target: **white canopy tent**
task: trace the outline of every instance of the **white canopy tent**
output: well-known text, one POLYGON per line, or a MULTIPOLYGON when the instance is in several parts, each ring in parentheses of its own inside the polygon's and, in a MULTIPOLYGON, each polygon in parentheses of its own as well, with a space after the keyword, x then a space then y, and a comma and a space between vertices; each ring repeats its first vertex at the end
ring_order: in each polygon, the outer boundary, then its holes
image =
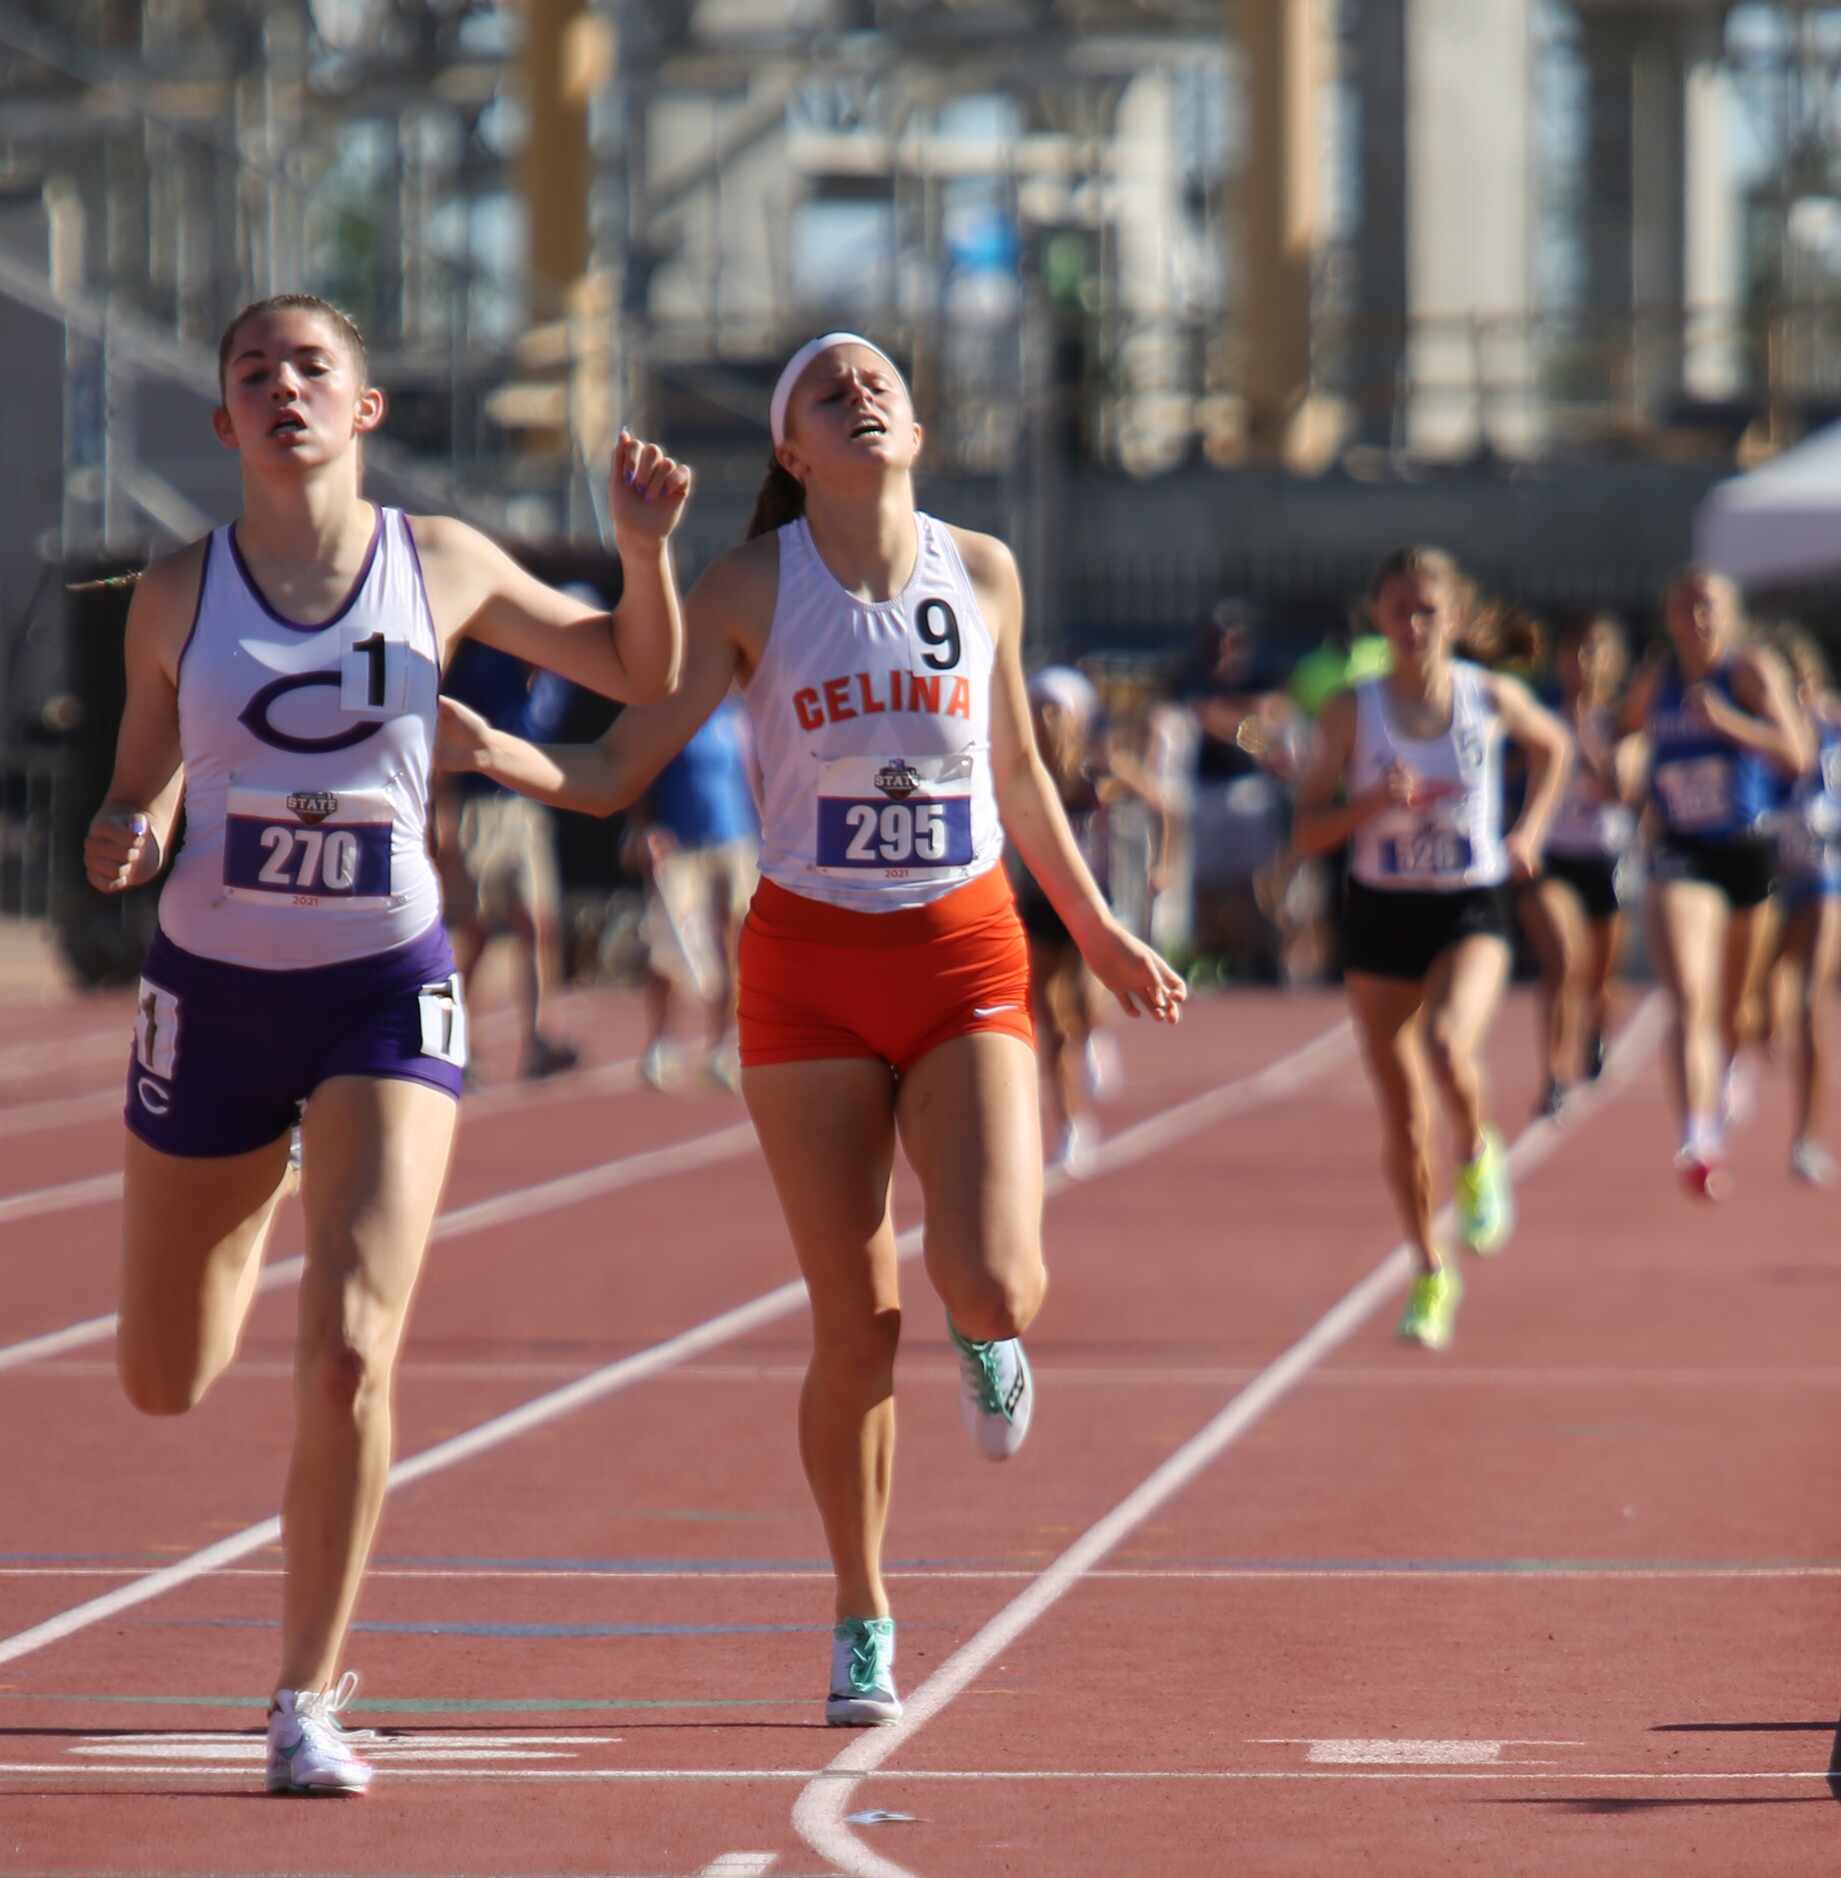
POLYGON ((1694 520, 1694 557, 1749 586, 1791 585, 1841 574, 1841 423, 1824 428, 1754 471, 1719 483, 1700 504, 1694 520))

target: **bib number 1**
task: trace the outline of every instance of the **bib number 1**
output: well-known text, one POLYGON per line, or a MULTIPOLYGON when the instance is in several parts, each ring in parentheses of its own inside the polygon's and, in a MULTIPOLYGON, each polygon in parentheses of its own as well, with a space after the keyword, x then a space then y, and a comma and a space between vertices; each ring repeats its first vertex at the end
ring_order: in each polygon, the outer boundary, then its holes
POLYGON ((460 974, 456 972, 444 981, 423 987, 419 995, 422 1049, 424 1055, 458 1068, 465 1068, 468 1058, 468 1035, 467 1018, 460 974))
POLYGON ((363 718, 387 719, 402 715, 408 707, 409 649, 405 640, 392 638, 376 629, 360 637, 358 628, 349 628, 343 645, 340 666, 340 702, 343 713, 363 718))

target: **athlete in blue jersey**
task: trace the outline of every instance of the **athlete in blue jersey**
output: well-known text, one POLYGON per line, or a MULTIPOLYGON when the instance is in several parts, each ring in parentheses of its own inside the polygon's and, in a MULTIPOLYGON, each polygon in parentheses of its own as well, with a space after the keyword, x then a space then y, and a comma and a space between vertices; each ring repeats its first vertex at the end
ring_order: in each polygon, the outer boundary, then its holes
POLYGON ((646 908, 641 929, 647 950, 645 986, 648 1031, 640 1075, 652 1088, 665 1089, 675 1078, 679 1060, 673 1042, 673 1008, 687 997, 703 1008, 706 1028, 704 1068, 709 1079, 732 1092, 740 1089, 739 1053, 734 1034, 739 942, 744 920, 759 878, 759 822, 751 782, 752 763, 746 714, 737 695, 731 692, 660 772, 632 812, 628 844, 646 877, 646 908))
POLYGON ((1663 604, 1674 664, 1648 663, 1632 683, 1624 722, 1647 733, 1655 843, 1651 861, 1650 942, 1674 1009, 1672 1061, 1682 1129, 1677 1166, 1691 1192, 1715 1199, 1725 1187, 1722 1087, 1745 1039, 1745 1012, 1755 1002, 1770 939, 1769 901, 1776 870, 1775 838, 1766 818, 1782 791, 1778 776, 1799 776, 1813 760, 1812 738, 1791 694, 1788 674, 1775 652, 1746 640, 1736 587, 1708 569, 1688 568, 1671 583, 1663 604))
POLYGON ((125 630, 126 694, 111 785, 84 843, 90 885, 112 893, 153 881, 167 859, 182 794, 187 818, 141 981, 129 1071, 118 1363, 128 1399, 147 1414, 174 1415, 194 1407, 232 1358, 254 1295, 263 1247, 289 1182, 289 1128, 302 1117, 305 1254, 295 1352, 295 1441, 284 1503, 285 1583, 278 1670, 269 1714, 267 1783, 272 1791, 363 1792, 373 1776, 337 1720, 356 1678, 335 1676, 391 1466, 391 1375, 450 1156, 466 1028, 428 843, 439 675, 457 643, 471 636, 619 698, 658 699, 676 683, 684 637, 667 544, 688 494, 689 472, 623 433, 609 484, 626 579, 617 618, 551 590, 465 523, 378 508, 359 494, 361 445, 385 415, 357 328, 324 300, 288 294, 245 308, 220 343, 217 437, 239 457, 243 507, 236 521, 152 564, 137 583, 125 630))
POLYGON ((1832 689, 1826 660, 1817 641, 1800 627, 1781 627, 1774 640, 1789 665, 1796 688, 1796 700, 1817 746, 1815 767, 1801 779, 1790 800, 1781 832, 1783 925, 1778 947, 1779 970, 1795 1025, 1794 1116, 1789 1168, 1795 1177, 1818 1187, 1834 1181, 1836 1161, 1819 1138, 1826 1108, 1827 1023, 1841 966, 1841 700, 1832 689))

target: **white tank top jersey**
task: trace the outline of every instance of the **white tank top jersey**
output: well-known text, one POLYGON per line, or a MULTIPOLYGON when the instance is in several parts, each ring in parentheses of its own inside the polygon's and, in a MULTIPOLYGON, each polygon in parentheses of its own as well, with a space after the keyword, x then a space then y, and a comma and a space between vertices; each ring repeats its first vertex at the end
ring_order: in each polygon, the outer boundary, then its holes
POLYGON ((1420 808, 1392 807, 1363 826, 1355 835, 1351 871, 1366 886, 1379 890, 1451 892, 1502 883, 1510 871, 1502 839, 1501 755, 1502 727, 1480 667, 1466 661, 1453 661, 1452 722, 1441 736, 1424 740, 1403 737, 1394 730, 1387 711, 1385 678, 1369 680, 1356 687, 1357 722, 1348 788, 1352 797, 1376 786, 1395 761, 1407 765, 1425 782, 1458 785, 1453 795, 1420 808))
MULTIPOLYGON (((1604 860, 1617 859, 1627 847, 1634 832, 1635 818, 1627 805, 1605 800, 1578 760, 1575 734, 1575 755, 1566 786, 1547 836, 1547 852, 1563 856, 1604 860)), ((1602 708, 1593 713, 1593 725, 1600 747, 1613 748, 1616 741, 1616 713, 1602 708)))
POLYGON ((889 601, 869 602, 850 595, 825 566, 803 517, 778 530, 779 570, 776 606, 763 656, 744 693, 761 776, 761 872, 780 886, 820 902, 864 911, 893 910, 926 904, 985 872, 1000 859, 1004 841, 991 778, 989 738, 990 693, 996 646, 950 531, 936 519, 918 513, 919 553, 906 587, 889 601))
POLYGON ((160 900, 159 923, 170 941, 196 955, 260 969, 307 969, 383 952, 421 935, 440 915, 439 885, 430 854, 430 786, 441 656, 410 528, 401 511, 379 508, 371 550, 344 606, 326 623, 303 627, 270 607, 245 568, 230 524, 216 530, 208 541, 195 621, 180 660, 178 700, 185 779, 185 835, 160 900))

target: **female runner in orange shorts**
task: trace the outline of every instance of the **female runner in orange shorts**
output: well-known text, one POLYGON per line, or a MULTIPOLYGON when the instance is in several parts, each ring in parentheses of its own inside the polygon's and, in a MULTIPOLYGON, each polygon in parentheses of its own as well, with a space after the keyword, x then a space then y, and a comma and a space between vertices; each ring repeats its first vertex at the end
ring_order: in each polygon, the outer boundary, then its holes
POLYGON ((835 1565, 837 1598, 827 1721, 856 1726, 897 1720, 893 1626, 880 1566, 894 1442, 893 1371, 901 1318, 890 1182, 898 1140, 923 1187, 926 1264, 962 1363, 964 1418, 982 1452, 1001 1460, 1022 1444, 1034 1388, 1019 1338, 1044 1298, 1041 1152, 1026 943, 1000 861, 1006 831, 1099 978, 1129 1014, 1176 1021, 1186 991, 1179 974, 1114 920, 1083 863, 1034 742, 1020 654, 1024 611, 1015 561, 1003 543, 916 512, 911 475, 923 440, 902 375, 880 348, 851 334, 826 334, 792 356, 772 396, 773 459, 745 542, 715 562, 686 601, 687 660, 679 690, 658 705, 626 710, 599 744, 535 748, 446 703, 439 759, 561 806, 608 814, 632 802, 730 689, 741 685, 762 776, 762 877, 740 943, 739 1021, 743 1087, 811 1296, 815 1343, 798 1413, 801 1454, 835 1565))

